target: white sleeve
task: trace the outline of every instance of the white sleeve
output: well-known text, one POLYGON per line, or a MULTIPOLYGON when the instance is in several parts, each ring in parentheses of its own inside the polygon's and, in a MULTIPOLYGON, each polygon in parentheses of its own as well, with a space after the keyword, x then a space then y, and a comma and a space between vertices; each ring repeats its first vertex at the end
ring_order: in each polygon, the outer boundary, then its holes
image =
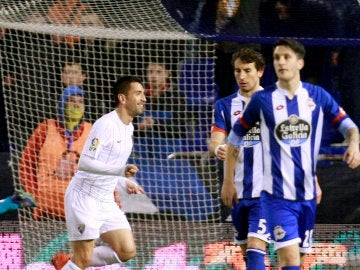
POLYGON ((126 192, 127 190, 127 182, 126 184, 127 178, 123 177, 120 177, 118 181, 116 186, 116 190, 121 190, 126 192))
POLYGON ((127 182, 127 181, 131 181, 133 183, 137 186, 138 186, 138 184, 134 177, 127 178, 125 177, 120 177, 118 181, 116 186, 116 190, 121 190, 127 192, 127 187, 128 189, 127 182))
POLYGON ((113 175, 120 176, 125 176, 125 171, 126 165, 122 167, 107 164, 102 162, 83 154, 83 155, 80 156, 79 163, 79 170, 97 174, 113 175))

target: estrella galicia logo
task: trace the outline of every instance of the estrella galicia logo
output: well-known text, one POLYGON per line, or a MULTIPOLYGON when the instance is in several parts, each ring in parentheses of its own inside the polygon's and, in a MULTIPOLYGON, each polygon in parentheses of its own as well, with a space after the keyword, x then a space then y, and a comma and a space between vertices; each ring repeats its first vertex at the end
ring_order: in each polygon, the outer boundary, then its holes
POLYGON ((241 145, 244 147, 252 147, 257 144, 260 143, 261 139, 260 130, 260 125, 259 123, 255 123, 257 124, 249 130, 243 138, 242 143, 241 145))
POLYGON ((307 141, 310 136, 311 132, 311 125, 307 122, 296 115, 290 115, 288 119, 278 124, 275 128, 275 135, 278 140, 282 142, 291 146, 298 146, 307 141))

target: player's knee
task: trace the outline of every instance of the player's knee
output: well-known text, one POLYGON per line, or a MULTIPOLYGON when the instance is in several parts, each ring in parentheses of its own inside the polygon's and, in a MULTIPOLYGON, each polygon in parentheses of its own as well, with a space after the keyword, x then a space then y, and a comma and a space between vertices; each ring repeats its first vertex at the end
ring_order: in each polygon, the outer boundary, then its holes
POLYGON ((133 252, 123 252, 123 253, 118 255, 121 261, 124 262, 125 262, 135 257, 136 253, 136 251, 131 251, 133 252))
POLYGON ((127 250, 122 250, 119 252, 117 254, 119 258, 122 262, 125 262, 135 257, 136 253, 136 247, 133 247, 129 248, 125 249, 127 250))
POLYGON ((253 248, 261 250, 266 250, 267 244, 266 242, 258 238, 254 237, 249 237, 248 239, 247 248, 253 248))

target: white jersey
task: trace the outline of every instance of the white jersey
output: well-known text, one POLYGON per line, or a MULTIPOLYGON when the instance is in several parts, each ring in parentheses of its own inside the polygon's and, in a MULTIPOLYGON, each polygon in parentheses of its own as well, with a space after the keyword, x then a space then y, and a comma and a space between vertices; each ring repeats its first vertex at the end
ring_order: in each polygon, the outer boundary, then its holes
POLYGON ((79 169, 72 179, 75 183, 72 185, 75 189, 104 202, 113 202, 115 198, 113 194, 118 181, 123 181, 121 177, 124 176, 124 169, 132 150, 133 144, 133 132, 134 128, 132 124, 127 125, 122 122, 119 117, 116 110, 114 110, 98 119, 94 124, 81 154, 79 162, 79 169))
MULTIPOLYGON (((258 124, 250 130, 244 137, 241 144, 240 151, 235 167, 235 175, 234 179, 239 199, 244 199, 259 198, 262 190, 263 174, 263 168, 262 149, 260 137, 260 128, 258 124)), ((231 129, 234 124, 242 114, 246 105, 245 98, 237 92, 229 96, 220 99, 215 103, 214 116, 212 127, 212 132, 221 132, 227 135, 230 133, 231 129)))

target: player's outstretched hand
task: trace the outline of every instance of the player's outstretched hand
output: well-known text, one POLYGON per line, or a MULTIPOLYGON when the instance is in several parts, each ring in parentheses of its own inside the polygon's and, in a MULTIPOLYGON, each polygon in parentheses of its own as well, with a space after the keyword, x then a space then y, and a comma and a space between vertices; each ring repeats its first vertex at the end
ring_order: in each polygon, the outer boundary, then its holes
POLYGON ((139 170, 137 166, 133 164, 128 164, 125 169, 125 176, 128 178, 134 177, 139 170))
POLYGON ((127 191, 128 194, 144 194, 144 189, 139 185, 135 182, 130 180, 131 179, 126 179, 127 191))

